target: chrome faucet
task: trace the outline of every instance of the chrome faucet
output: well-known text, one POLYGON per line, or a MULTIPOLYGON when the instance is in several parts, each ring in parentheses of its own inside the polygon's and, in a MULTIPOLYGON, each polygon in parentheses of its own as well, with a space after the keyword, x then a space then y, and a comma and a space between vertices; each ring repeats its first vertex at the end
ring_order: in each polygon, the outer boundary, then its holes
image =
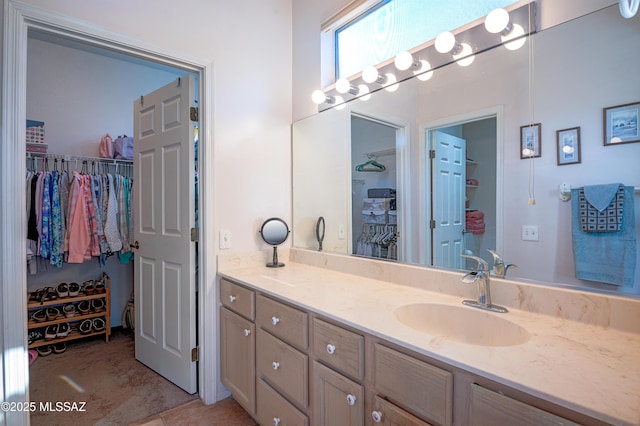
POLYGON ((478 263, 478 269, 467 274, 461 279, 462 282, 467 283, 477 283, 478 295, 477 301, 471 300, 463 300, 463 304, 481 309, 502 313, 508 312, 507 308, 492 304, 491 300, 490 289, 489 264, 483 259, 476 256, 461 254, 462 257, 468 258, 474 260, 478 263))
POLYGON ((494 261, 493 266, 494 276, 498 278, 505 278, 507 273, 508 269, 512 267, 517 268, 517 265, 513 264, 505 264, 502 258, 495 250, 487 249, 493 256, 494 261))

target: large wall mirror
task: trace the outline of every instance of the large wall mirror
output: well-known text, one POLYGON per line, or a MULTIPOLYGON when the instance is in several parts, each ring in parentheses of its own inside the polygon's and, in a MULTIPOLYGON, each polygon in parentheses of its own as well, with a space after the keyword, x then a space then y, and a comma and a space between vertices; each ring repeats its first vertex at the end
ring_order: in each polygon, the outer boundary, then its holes
MULTIPOLYGON (((508 272, 508 277, 630 295, 640 294, 640 260, 637 260, 635 287, 623 287, 575 279, 571 229, 571 203, 559 199, 559 187, 563 182, 575 187, 615 182, 640 187, 637 162, 640 157, 640 142, 612 146, 603 144, 603 108, 640 101, 640 18, 622 19, 617 4, 534 34, 520 50, 511 51, 499 46, 477 55, 473 64, 465 68, 454 63, 437 70, 427 82, 412 78, 401 83, 395 92, 379 90, 366 101, 356 99, 293 124, 293 246, 316 249, 315 226, 317 217, 324 216, 326 224, 324 251, 380 258, 399 262, 459 270, 471 268, 458 254, 471 253, 492 262, 491 248, 501 254, 506 262, 519 265, 508 272), (580 127, 581 162, 561 165, 557 155, 557 130, 580 127), (521 126, 540 122, 540 157, 521 159, 521 126), (370 200, 386 190, 395 190, 394 206, 372 204, 370 200), (537 241, 523 239, 523 228, 535 230, 537 241), (465 226, 456 227, 463 215, 465 226)), ((635 195, 636 224, 640 217, 640 192, 635 195)))

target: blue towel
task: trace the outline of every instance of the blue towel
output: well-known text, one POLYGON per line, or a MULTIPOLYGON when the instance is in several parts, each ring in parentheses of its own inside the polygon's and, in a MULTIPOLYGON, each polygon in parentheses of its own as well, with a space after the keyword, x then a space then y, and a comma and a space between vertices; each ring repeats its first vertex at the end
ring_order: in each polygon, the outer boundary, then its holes
POLYGON ((579 189, 572 189, 572 235, 576 278, 586 280, 606 283, 621 286, 633 286, 636 266, 636 241, 634 199, 634 186, 625 186, 623 217, 621 230, 617 232, 601 232, 595 233, 585 232, 581 230, 578 205, 579 189))
POLYGON ((599 211, 603 211, 609 206, 616 194, 621 184, 619 183, 615 183, 611 184, 608 184, 585 186, 584 191, 585 197, 589 203, 599 211))

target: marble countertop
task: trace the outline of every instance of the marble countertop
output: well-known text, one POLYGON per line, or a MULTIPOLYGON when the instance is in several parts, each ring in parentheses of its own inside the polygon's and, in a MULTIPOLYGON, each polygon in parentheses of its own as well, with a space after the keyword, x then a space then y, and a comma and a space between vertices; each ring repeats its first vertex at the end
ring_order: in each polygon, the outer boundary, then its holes
POLYGON ((640 425, 640 335, 631 332, 573 321, 512 308, 505 314, 496 314, 526 329, 531 337, 524 343, 513 346, 478 346, 433 336, 402 324, 393 313, 397 308, 413 303, 434 303, 461 306, 461 297, 296 263, 289 263, 283 268, 271 268, 250 266, 237 268, 219 268, 220 275, 379 337, 425 355, 611 424, 622 425, 640 425))

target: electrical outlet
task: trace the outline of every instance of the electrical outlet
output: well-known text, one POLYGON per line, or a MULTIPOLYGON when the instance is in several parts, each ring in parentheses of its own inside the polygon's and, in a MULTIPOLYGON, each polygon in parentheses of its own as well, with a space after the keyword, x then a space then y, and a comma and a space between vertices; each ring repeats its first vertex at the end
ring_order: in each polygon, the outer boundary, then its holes
POLYGON ((345 229, 344 225, 339 225, 338 228, 338 239, 343 240, 345 239, 345 229))
POLYGON ((219 233, 219 248, 222 249, 227 249, 231 248, 231 231, 227 230, 221 230, 219 233))
POLYGON ((527 241, 539 241, 539 227, 534 225, 523 225, 522 228, 522 240, 527 241))

